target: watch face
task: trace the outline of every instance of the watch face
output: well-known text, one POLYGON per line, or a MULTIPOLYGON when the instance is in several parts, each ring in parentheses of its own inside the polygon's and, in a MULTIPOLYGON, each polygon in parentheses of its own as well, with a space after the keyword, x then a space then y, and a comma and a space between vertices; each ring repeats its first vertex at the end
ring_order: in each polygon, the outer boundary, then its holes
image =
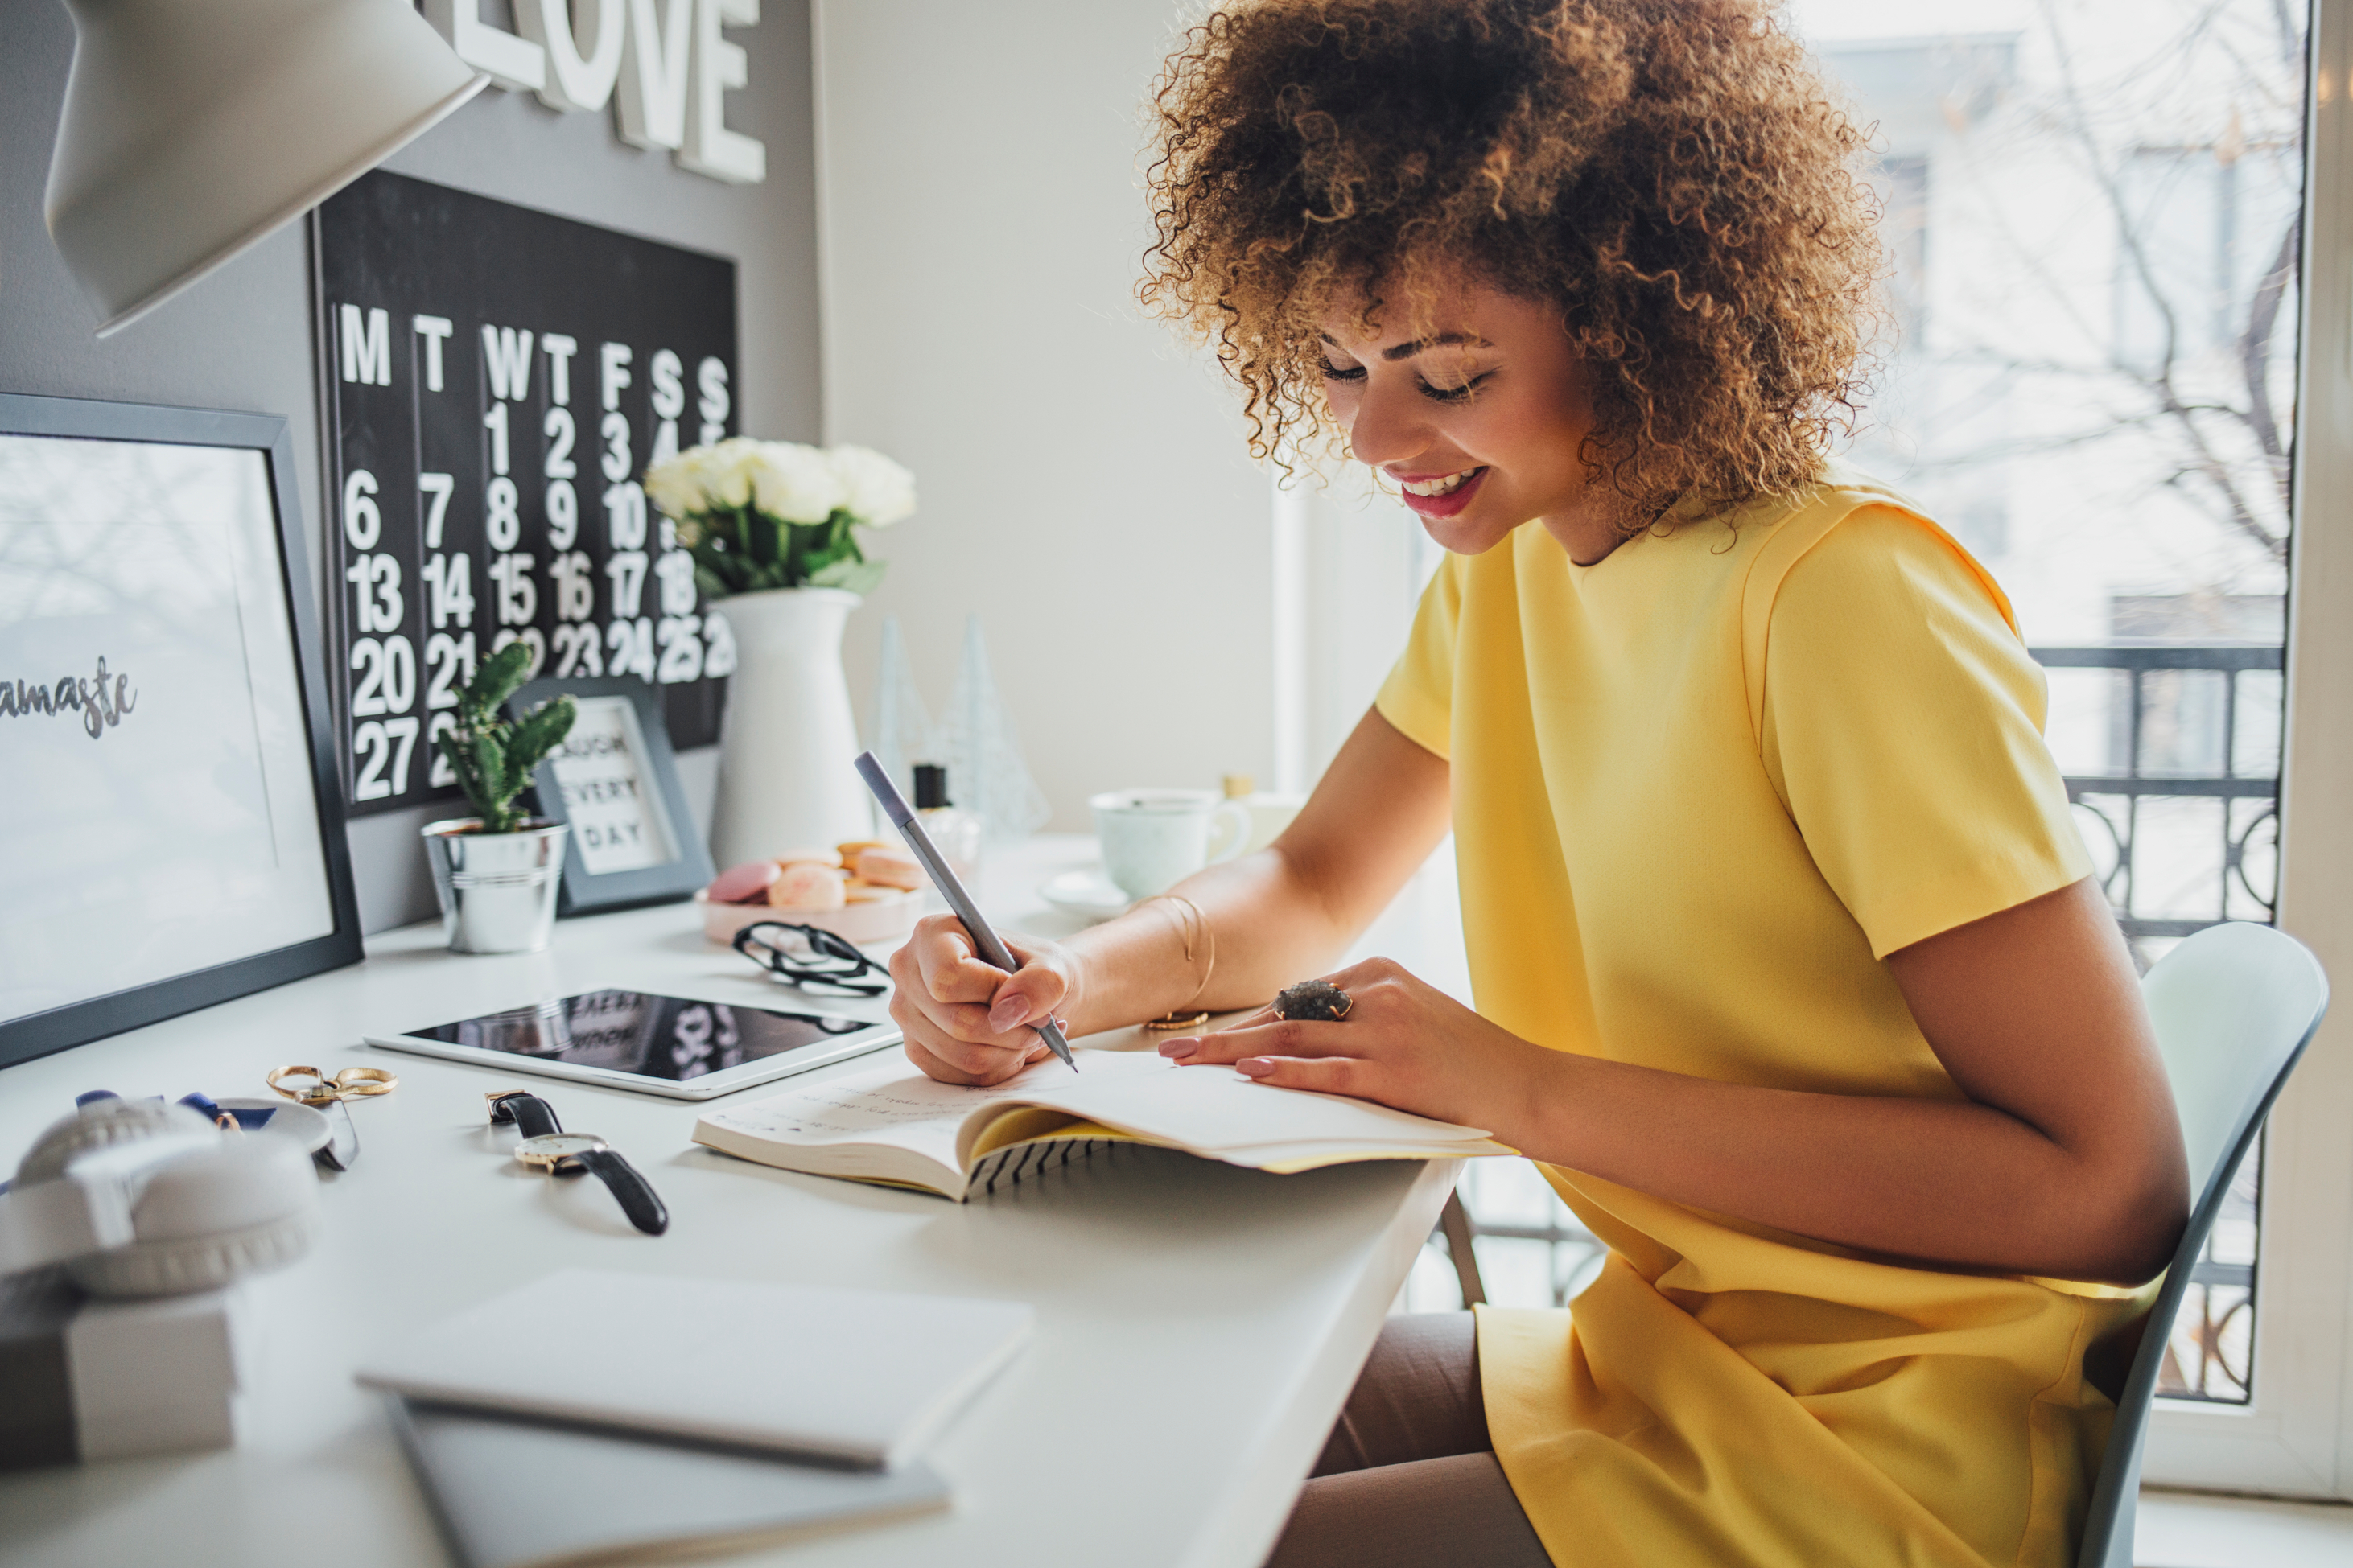
POLYGON ((531 1163, 548 1163, 605 1148, 604 1140, 594 1135, 573 1133, 556 1133, 524 1140, 515 1146, 516 1157, 531 1163))

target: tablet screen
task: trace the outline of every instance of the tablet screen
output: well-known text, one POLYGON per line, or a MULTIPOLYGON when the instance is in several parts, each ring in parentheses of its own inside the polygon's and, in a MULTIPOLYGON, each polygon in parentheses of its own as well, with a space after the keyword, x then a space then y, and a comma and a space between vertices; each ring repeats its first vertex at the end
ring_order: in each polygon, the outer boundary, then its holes
POLYGON ((521 1057, 630 1073, 667 1080, 686 1080, 881 1026, 871 1020, 831 1015, 791 1012, 700 1001, 622 990, 604 990, 411 1031, 417 1037, 521 1057))

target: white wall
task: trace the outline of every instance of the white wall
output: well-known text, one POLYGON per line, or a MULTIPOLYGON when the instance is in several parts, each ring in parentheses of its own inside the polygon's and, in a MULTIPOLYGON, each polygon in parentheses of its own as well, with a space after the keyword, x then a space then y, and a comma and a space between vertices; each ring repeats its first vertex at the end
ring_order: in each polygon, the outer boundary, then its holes
POLYGON ((900 617, 918 683, 934 714, 945 705, 966 614, 977 611, 1031 770, 1053 804, 1056 828, 1085 829, 1089 792, 1134 784, 1213 784, 1223 771, 1271 774, 1270 484, 1244 452, 1237 399, 1161 326, 1142 318, 1131 294, 1149 230, 1140 176, 1141 103, 1175 33, 1169 0, 1027 0, 1011 6, 949 0, 816 0, 827 437, 885 449, 918 475, 922 512, 878 541, 891 576, 852 623, 846 646, 853 694, 866 723, 881 616, 900 617))

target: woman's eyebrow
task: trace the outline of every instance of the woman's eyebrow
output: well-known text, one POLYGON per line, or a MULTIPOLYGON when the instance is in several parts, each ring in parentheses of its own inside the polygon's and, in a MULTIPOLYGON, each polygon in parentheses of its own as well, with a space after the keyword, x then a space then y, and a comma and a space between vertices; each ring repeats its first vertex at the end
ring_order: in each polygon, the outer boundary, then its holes
POLYGON ((1385 361, 1396 362, 1410 358, 1430 347, 1460 345, 1482 348, 1493 346, 1490 342, 1473 333, 1462 332, 1449 332, 1424 339, 1416 340, 1383 350, 1380 354, 1385 361))
MULTIPOLYGON (((1429 348, 1438 346, 1469 346, 1476 348, 1493 347, 1492 342, 1473 333, 1450 332, 1409 342, 1383 350, 1380 356, 1384 361, 1396 362, 1410 358, 1429 348)), ((1329 333, 1319 332, 1319 337, 1324 343, 1345 353, 1350 352, 1329 333)))

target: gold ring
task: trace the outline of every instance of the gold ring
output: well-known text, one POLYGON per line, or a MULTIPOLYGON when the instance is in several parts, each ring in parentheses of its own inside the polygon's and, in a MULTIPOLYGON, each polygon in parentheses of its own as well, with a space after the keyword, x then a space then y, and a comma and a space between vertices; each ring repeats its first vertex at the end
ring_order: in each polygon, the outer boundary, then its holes
POLYGON ((340 1070, 332 1080, 343 1096, 373 1097, 391 1092, 397 1088, 399 1080, 396 1074, 385 1068, 368 1067, 353 1067, 340 1070))
POLYGON ((266 1075, 266 1082, 270 1089, 282 1096, 304 1104, 317 1106, 337 1098, 316 1067, 302 1065, 288 1065, 278 1067, 266 1075), (303 1077, 316 1080, 312 1086, 290 1088, 280 1082, 282 1079, 303 1077))
POLYGON ((1147 1031, 1161 1032, 1173 1032, 1198 1028, 1207 1024, 1212 1015, 1205 1010, 1190 1015, 1179 1015, 1175 1013, 1145 1021, 1142 1026, 1147 1031))

